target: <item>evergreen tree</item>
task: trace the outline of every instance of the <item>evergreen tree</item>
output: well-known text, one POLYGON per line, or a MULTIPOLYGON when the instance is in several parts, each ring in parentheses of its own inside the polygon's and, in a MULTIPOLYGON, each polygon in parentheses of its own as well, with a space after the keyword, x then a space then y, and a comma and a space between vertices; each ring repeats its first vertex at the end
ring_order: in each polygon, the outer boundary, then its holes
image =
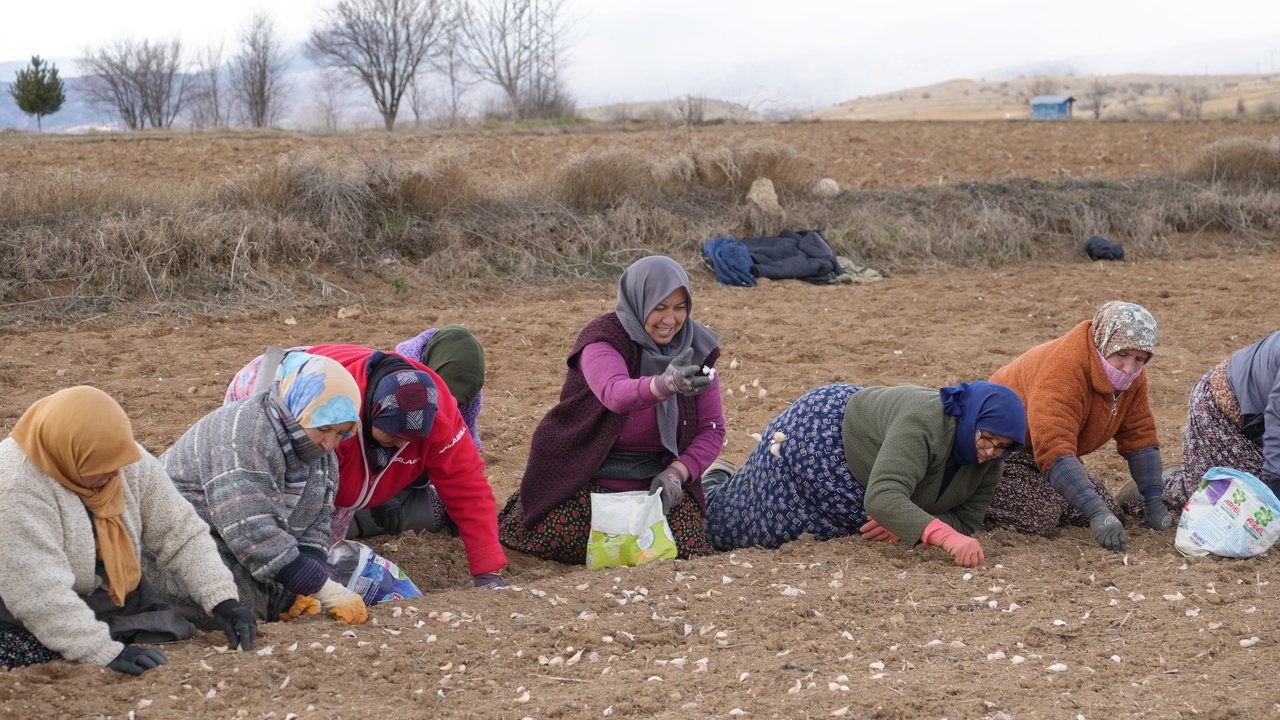
POLYGON ((42 131, 41 117, 58 112, 65 100, 65 88, 55 65, 43 62, 38 56, 33 56, 29 68, 17 71, 16 80, 8 90, 21 110, 27 115, 36 115, 38 130, 42 131))

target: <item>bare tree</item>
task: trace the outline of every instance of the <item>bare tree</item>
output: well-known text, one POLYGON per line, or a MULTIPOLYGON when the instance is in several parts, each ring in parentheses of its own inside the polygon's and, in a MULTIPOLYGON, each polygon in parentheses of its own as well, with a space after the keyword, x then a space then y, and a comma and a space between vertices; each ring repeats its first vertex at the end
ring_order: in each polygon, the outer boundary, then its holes
POLYGON ((189 97, 191 77, 185 72, 181 41, 176 38, 167 42, 120 40, 108 45, 86 48, 80 62, 85 71, 82 88, 93 103, 113 109, 130 130, 148 127, 170 127, 189 97))
POLYGON ((306 54, 323 66, 337 68, 359 79, 369 90, 388 131, 393 129, 401 101, 432 49, 445 13, 445 0, 338 0, 335 5, 324 10, 324 18, 320 27, 313 31, 307 45, 306 54))
POLYGON ((312 84, 312 89, 315 100, 315 104, 323 129, 331 132, 340 129, 343 120, 342 113, 341 100, 344 90, 348 89, 350 78, 334 68, 325 68, 316 75, 312 84))
POLYGON ((1055 93, 1056 87, 1054 81, 1050 78, 1042 76, 1037 76, 1033 78, 1029 88, 1030 93, 1034 96, 1051 95, 1055 93))
POLYGON ((222 60, 223 47, 221 43, 215 47, 211 46, 196 55, 195 80, 188 105, 193 126, 198 128, 222 126, 228 123, 226 99, 222 94, 223 65, 222 60))
POLYGON ((277 32, 270 16, 264 13, 256 13, 240 34, 241 50, 230 62, 231 88, 243 113, 245 124, 254 127, 265 127, 279 118, 284 98, 288 92, 286 74, 291 58, 282 49, 283 41, 277 32))
POLYGON ((1180 119, 1185 119, 1191 116, 1194 107, 1191 98, 1192 92, 1192 88, 1185 83, 1178 83, 1172 87, 1171 102, 1174 110, 1180 119))
POLYGON ((497 85, 507 97, 511 120, 519 120, 523 111, 534 110, 540 114, 555 114, 570 101, 559 78, 560 48, 564 41, 565 27, 561 22, 564 0, 477 0, 468 6, 462 25, 462 38, 471 71, 480 79, 497 85))
POLYGON ((1210 99, 1211 94, 1208 88, 1203 86, 1195 86, 1189 93, 1188 98, 1194 109, 1195 118, 1198 120, 1202 119, 1202 111, 1204 103, 1210 99))
POLYGON ((460 6, 451 15, 440 36, 439 51, 432 62, 433 66, 443 77, 447 85, 448 96, 445 103, 450 127, 456 125, 462 106, 462 98, 475 83, 477 78, 470 72, 465 52, 463 29, 465 18, 464 7, 460 6))
POLYGON ((1103 107, 1104 100, 1114 92, 1115 88, 1105 83, 1101 77, 1094 77, 1085 92, 1085 96, 1091 107, 1095 121, 1100 118, 1103 107))
POLYGON ((478 0, 473 4, 468 5, 462 27, 462 36, 470 68, 480 79, 497 85, 506 95, 511 121, 517 121, 520 116, 520 89, 533 64, 533 49, 530 39, 534 20, 531 0, 478 0))

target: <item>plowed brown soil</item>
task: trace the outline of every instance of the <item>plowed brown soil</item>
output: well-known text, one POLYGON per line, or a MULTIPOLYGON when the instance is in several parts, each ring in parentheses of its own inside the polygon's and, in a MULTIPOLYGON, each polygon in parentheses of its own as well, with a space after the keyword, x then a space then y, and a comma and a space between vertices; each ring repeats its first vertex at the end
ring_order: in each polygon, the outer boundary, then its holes
MULTIPOLYGON (((943 553, 843 539, 597 572, 511 554, 508 590, 472 590, 458 540, 434 535, 372 543, 414 577, 426 596, 371 609, 372 623, 352 629, 319 617, 264 625, 254 654, 220 653, 224 637, 210 634, 164 648, 171 663, 136 678, 64 661, 0 674, 0 718, 102 718, 734 717, 982 718, 1233 717, 1270 715, 1280 699, 1272 656, 1280 647, 1273 560, 1184 559, 1173 548, 1173 533, 1155 534, 1131 521, 1128 559, 1098 548, 1086 528, 1067 528, 1046 539, 1002 531, 978 533, 988 559, 970 578, 943 553)), ((1188 391, 1201 374, 1232 351, 1276 328, 1275 256, 1221 254, 1201 238, 1171 258, 981 270, 901 272, 875 285, 829 287, 767 281, 752 290, 719 286, 707 271, 693 266, 696 317, 724 334, 722 374, 729 434, 723 456, 740 463, 767 421, 806 390, 830 382, 940 385, 984 377, 1031 345, 1057 337, 1111 298, 1145 304, 1162 325, 1157 353, 1148 370, 1166 464, 1177 462, 1188 391), (768 395, 736 390, 758 379, 768 395)), ((427 327, 452 322, 468 325, 486 344, 489 366, 481 426, 483 453, 499 503, 518 486, 533 426, 558 397, 565 354, 583 323, 613 308, 613 287, 588 283, 547 287, 417 288, 354 319, 292 306, 227 316, 135 315, 0 327, 0 432, 7 432, 31 401, 70 384, 91 383, 113 394, 132 416, 139 441, 158 453, 220 401, 230 374, 267 346, 343 341, 387 348, 427 327)), ((1123 178, 1165 165, 1205 141, 1243 133, 1266 137, 1271 127, 1230 125, 994 125, 814 125, 699 130, 697 141, 711 143, 735 133, 767 133, 823 160, 842 183, 918 183, 1061 172, 1123 178)), ((0 143, 0 172, 82 167, 132 178, 183 179, 228 173, 314 139, 289 138, 74 138, 0 143)), ((512 152, 526 165, 552 163, 590 143, 640 143, 656 151, 687 139, 673 131, 462 137, 494 172, 510 172, 512 152)), ((1124 480, 1124 463, 1109 446, 1086 463, 1114 485, 1124 480)), ((384 142, 336 137, 324 143, 384 142)))

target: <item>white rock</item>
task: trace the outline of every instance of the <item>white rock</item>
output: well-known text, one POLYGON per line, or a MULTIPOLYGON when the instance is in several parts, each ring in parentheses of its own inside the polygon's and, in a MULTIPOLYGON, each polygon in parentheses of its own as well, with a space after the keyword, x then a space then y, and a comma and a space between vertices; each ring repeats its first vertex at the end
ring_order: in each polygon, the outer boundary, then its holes
POLYGON ((1068 668, 1067 664, 1060 663, 1056 663, 1048 666, 1047 670, 1054 672, 1065 672, 1068 668))

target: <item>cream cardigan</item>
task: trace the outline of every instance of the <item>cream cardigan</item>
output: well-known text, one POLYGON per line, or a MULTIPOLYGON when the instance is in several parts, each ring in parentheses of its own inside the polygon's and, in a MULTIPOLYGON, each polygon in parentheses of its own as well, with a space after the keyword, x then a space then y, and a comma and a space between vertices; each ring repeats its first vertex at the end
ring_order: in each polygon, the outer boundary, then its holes
MULTIPOLYGON (((97 620, 82 598, 96 589, 102 580, 95 574, 96 551, 91 519, 80 498, 37 468, 11 437, 0 441, 0 596, 8 609, 40 642, 69 660, 105 666, 119 654, 125 645, 111 639, 106 624, 97 620)), ((192 506, 179 495, 157 459, 139 445, 143 459, 120 470, 126 508, 122 519, 136 553, 145 547, 154 553, 159 565, 174 573, 206 612, 224 600, 238 597, 232 573, 223 565, 209 531, 192 506)))

